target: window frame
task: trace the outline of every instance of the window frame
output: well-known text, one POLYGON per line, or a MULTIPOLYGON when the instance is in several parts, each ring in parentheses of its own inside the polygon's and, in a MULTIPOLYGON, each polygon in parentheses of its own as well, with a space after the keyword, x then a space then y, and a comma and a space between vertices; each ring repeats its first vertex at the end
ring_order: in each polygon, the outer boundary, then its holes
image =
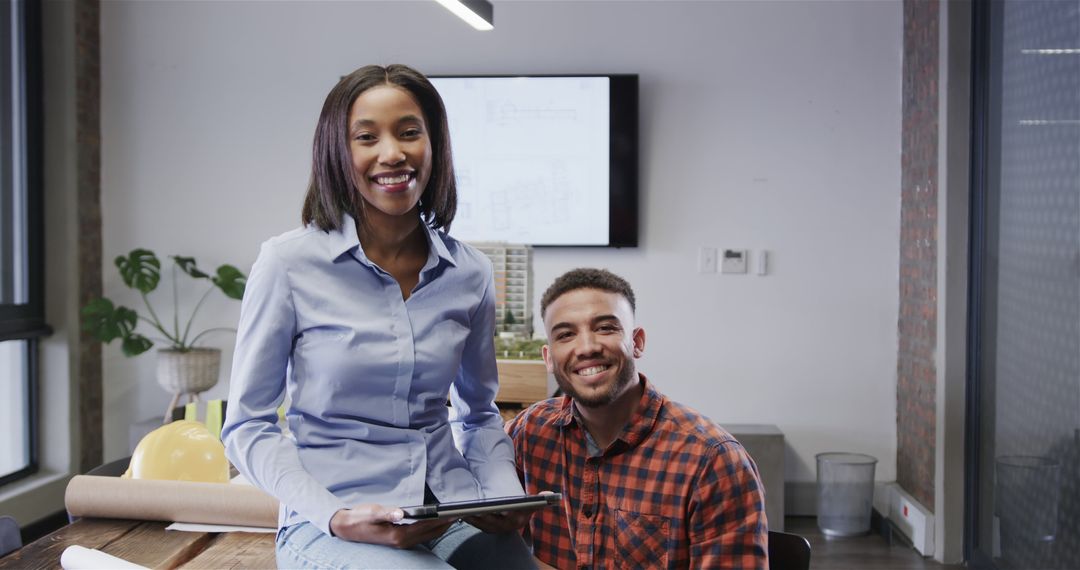
POLYGON ((22 74, 15 68, 5 80, 11 89, 21 80, 25 108, 25 138, 20 140, 17 133, 13 138, 11 146, 24 145, 25 187, 12 188, 12 192, 23 192, 26 203, 26 240, 27 302, 22 304, 0 304, 0 341, 26 340, 27 432, 29 448, 29 462, 26 467, 0 477, 0 486, 36 473, 40 464, 39 441, 40 434, 39 393, 40 366, 39 357, 39 339, 50 334, 53 330, 45 323, 44 306, 44 176, 43 50, 42 31, 41 2, 34 0, 12 0, 9 6, 13 10, 12 21, 16 17, 21 19, 22 74))

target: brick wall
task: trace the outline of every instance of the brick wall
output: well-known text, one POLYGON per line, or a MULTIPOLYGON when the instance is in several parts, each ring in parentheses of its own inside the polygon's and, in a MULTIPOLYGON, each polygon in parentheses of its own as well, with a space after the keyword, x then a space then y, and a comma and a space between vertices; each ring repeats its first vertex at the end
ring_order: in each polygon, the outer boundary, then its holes
POLYGON ((931 511, 934 505, 936 405, 936 371, 935 360, 937 316, 938 90, 939 52, 939 0, 904 0, 904 54, 903 61, 901 219, 899 284, 897 423, 897 483, 931 511))

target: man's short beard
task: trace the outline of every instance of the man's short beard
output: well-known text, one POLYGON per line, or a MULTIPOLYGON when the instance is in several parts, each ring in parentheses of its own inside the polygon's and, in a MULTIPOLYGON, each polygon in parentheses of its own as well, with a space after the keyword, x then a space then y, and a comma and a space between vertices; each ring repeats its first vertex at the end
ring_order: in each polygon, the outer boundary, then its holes
POLYGON ((615 382, 604 392, 586 398, 576 390, 562 367, 556 367, 553 373, 557 383, 563 394, 569 395, 578 405, 588 408, 597 408, 605 406, 617 400, 622 394, 627 386, 637 381, 636 370, 631 366, 622 366, 615 382))

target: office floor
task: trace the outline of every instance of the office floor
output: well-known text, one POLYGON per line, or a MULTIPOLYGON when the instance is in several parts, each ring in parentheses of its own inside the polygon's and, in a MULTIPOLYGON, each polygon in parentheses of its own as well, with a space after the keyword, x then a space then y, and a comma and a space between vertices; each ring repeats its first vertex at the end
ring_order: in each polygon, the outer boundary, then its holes
POLYGON ((785 531, 803 536, 811 542, 811 570, 920 570, 925 569, 958 570, 965 567, 953 565, 942 565, 929 558, 924 558, 909 545, 896 541, 890 545, 882 535, 874 533, 859 537, 843 538, 827 538, 819 531, 814 517, 786 517, 785 522, 785 531))

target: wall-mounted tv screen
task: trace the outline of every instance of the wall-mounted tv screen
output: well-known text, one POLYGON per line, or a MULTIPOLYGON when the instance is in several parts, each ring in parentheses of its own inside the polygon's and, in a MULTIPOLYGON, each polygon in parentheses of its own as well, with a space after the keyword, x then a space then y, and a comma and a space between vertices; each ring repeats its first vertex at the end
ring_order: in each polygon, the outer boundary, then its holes
POLYGON ((634 247, 638 240, 638 75, 586 75, 574 76, 430 76, 446 104, 458 187, 458 210, 451 229, 454 236, 465 241, 496 241, 543 246, 595 246, 634 247))

